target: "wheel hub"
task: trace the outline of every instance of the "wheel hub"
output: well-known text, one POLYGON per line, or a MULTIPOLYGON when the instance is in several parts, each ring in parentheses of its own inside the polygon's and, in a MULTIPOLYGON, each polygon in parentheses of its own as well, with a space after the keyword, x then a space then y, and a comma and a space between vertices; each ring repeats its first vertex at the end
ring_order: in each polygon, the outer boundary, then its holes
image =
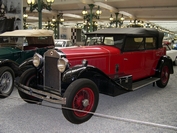
POLYGON ((5 84, 9 84, 10 81, 8 79, 4 79, 1 81, 1 85, 4 86, 5 84))
POLYGON ((165 77, 168 77, 168 73, 166 71, 165 73, 165 77))
POLYGON ((2 79, 1 84, 0 82, 0 87, 1 89, 0 90, 3 91, 3 89, 7 84, 8 86, 9 81, 6 79, 2 79))
POLYGON ((1 76, 0 81, 0 89, 1 93, 8 93, 10 91, 12 84, 12 78, 9 72, 6 72, 1 76))
POLYGON ((82 102, 83 106, 86 107, 89 105, 89 100, 88 99, 84 99, 82 102))

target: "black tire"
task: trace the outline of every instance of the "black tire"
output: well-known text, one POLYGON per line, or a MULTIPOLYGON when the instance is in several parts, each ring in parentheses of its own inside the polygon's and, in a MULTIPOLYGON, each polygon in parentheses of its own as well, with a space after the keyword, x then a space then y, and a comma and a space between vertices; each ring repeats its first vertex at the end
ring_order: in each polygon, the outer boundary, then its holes
POLYGON ((9 67, 3 66, 5 67, 0 67, 0 98, 5 98, 9 96, 10 96, 11 92, 12 93, 14 86, 14 78, 15 78, 13 70, 9 67))
POLYGON ((174 63, 173 61, 174 66, 177 66, 177 58, 175 58, 174 63))
POLYGON ((61 105, 63 106, 62 111, 65 118, 72 123, 76 124, 80 124, 84 122, 85 122, 91 118, 97 107, 99 99, 99 92, 97 87, 95 83, 92 81, 91 80, 82 78, 83 79, 79 79, 71 83, 66 90, 64 94, 64 96, 66 99, 66 105, 61 105), (85 112, 80 112, 76 110, 87 111, 85 112), (70 110, 72 109, 77 109, 75 110, 70 110), (88 112, 93 112, 91 113, 86 113, 88 112), (68 109, 69 108, 71 109, 68 109))
POLYGON ((159 79, 156 83, 158 87, 163 88, 167 85, 170 77, 170 69, 168 64, 166 63, 165 62, 162 66, 162 67, 159 74, 160 80, 159 79))
MULTIPOLYGON (((36 76, 37 78, 36 74, 36 70, 33 68, 29 68, 31 69, 26 70, 21 76, 19 80, 19 84, 20 83, 27 86, 34 88, 37 88, 37 84, 36 80, 37 82, 36 76)), ((30 103, 38 103, 38 104, 42 102, 42 99, 39 99, 35 97, 29 95, 19 90, 18 91, 18 92, 20 96, 25 102, 30 103)))

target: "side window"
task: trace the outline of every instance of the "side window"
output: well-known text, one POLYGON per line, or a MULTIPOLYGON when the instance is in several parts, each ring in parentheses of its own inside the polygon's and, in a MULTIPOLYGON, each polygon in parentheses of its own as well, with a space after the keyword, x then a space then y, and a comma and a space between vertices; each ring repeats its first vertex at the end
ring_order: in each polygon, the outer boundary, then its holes
POLYGON ((104 42, 105 45, 114 45, 114 41, 113 37, 105 37, 104 42))
POLYGON ((145 45, 146 49, 155 49, 156 47, 156 39, 152 37, 146 37, 145 40, 145 45))
POLYGON ((125 41, 124 51, 137 51, 145 49, 144 48, 144 38, 142 37, 127 37, 125 41))

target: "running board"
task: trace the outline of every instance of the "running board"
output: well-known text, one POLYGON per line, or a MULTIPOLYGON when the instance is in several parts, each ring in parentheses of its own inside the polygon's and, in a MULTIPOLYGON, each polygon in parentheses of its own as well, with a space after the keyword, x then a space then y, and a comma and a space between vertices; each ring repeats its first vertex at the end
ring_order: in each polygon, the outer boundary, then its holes
POLYGON ((146 79, 139 81, 138 81, 134 83, 133 82, 132 89, 133 90, 135 90, 148 85, 157 81, 161 79, 160 78, 152 77, 147 79, 146 79))

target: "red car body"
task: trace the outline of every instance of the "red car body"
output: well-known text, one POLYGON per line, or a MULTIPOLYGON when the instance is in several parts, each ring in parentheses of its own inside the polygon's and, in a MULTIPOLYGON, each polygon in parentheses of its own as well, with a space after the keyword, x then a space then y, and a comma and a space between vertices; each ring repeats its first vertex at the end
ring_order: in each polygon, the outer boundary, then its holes
POLYGON ((96 46, 82 46, 78 48, 62 49, 62 51, 67 57, 72 67, 78 64, 80 64, 83 59, 87 59, 89 64, 94 66, 98 68, 102 71, 109 76, 115 75, 115 66, 118 62, 119 64, 119 68, 120 68, 118 73, 119 75, 123 74, 126 75, 131 74, 133 78, 133 80, 138 80, 155 74, 155 72, 158 62, 162 56, 166 54, 165 50, 164 48, 160 48, 156 50, 137 51, 129 52, 122 53, 118 48, 107 46, 98 45, 96 46), (102 64, 107 64, 105 65, 102 64))
POLYGON ((75 124, 79 124, 89 120, 95 111, 99 100, 99 93, 101 93, 112 96, 116 96, 142 87, 152 83, 163 89, 167 84, 170 76, 173 72, 173 65, 171 58, 166 55, 166 50, 162 45, 163 33, 156 30, 157 29, 131 28, 119 29, 105 29, 96 31, 91 33, 87 33, 86 45, 73 48, 55 49, 51 49, 46 52, 43 57, 36 53, 33 58, 33 63, 35 67, 30 69, 23 73, 18 84, 19 94, 26 102, 40 102, 44 100, 51 102, 62 104, 62 112, 66 119, 75 124))

